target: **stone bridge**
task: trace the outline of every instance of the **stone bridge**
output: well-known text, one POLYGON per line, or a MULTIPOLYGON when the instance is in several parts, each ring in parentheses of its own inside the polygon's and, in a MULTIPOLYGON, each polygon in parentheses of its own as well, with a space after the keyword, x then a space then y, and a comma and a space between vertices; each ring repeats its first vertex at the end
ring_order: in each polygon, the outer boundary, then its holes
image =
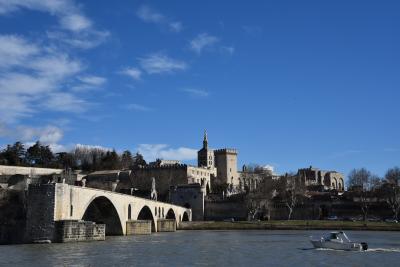
POLYGON ((52 235, 54 231, 54 225, 56 221, 71 220, 83 220, 106 224, 106 235, 127 235, 127 221, 146 220, 151 221, 152 232, 157 232, 158 221, 169 219, 174 219, 177 226, 183 221, 191 221, 191 210, 186 208, 171 204, 114 192, 85 187, 74 186, 62 183, 52 184, 30 185, 28 192, 27 215, 27 235, 32 238, 41 239, 46 239, 47 235, 52 235))

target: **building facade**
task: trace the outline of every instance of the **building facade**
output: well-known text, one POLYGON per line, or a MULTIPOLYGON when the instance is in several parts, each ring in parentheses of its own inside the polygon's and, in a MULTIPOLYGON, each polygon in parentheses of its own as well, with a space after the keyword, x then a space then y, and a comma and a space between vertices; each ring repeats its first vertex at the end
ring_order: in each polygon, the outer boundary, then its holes
POLYGON ((331 190, 344 191, 344 177, 341 173, 334 171, 329 171, 321 170, 317 168, 310 167, 308 168, 299 169, 297 174, 304 182, 306 186, 318 186, 323 187, 324 190, 331 190))
POLYGON ((232 185, 234 187, 239 187, 239 177, 237 169, 237 156, 238 154, 236 149, 230 149, 226 148, 224 149, 219 149, 214 151, 215 160, 215 164, 217 171, 217 176, 216 183, 232 185))

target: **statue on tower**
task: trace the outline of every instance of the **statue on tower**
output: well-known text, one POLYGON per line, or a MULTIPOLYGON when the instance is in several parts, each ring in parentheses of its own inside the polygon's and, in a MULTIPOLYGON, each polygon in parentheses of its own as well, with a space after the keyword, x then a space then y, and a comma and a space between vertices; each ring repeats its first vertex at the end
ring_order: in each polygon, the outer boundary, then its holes
POLYGON ((152 201, 153 200, 157 201, 157 197, 156 184, 155 179, 153 176, 152 180, 151 195, 150 197, 152 201))

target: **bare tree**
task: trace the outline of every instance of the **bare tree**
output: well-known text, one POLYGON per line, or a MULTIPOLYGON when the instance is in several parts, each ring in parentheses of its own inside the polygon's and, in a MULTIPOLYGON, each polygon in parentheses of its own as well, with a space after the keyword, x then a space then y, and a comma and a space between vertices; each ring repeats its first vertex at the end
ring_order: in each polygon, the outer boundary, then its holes
POLYGON ((395 167, 388 170, 385 175, 385 183, 382 187, 384 188, 384 196, 387 203, 391 208, 393 212, 393 216, 397 221, 400 208, 400 169, 399 167, 395 167))
POLYGON ((287 174, 280 179, 279 193, 283 201, 288 209, 288 220, 290 220, 296 207, 304 197, 305 191, 306 193, 305 185, 302 181, 301 177, 292 173, 291 174, 287 174))
POLYGON ((360 205, 360 207, 363 213, 364 219, 365 220, 367 219, 370 203, 370 199, 372 192, 377 186, 381 180, 375 175, 371 174, 371 172, 364 168, 360 169, 353 169, 350 173, 348 177, 348 188, 351 188, 358 198, 360 205))

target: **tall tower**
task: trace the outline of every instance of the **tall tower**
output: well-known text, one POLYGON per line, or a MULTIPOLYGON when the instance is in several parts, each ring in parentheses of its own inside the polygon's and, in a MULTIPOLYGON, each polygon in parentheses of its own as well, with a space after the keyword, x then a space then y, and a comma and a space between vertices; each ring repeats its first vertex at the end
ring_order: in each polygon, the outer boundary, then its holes
POLYGON ((202 167, 213 168, 214 166, 214 154, 213 150, 209 149, 208 146, 208 138, 206 130, 204 133, 203 142, 203 148, 198 151, 198 167, 202 167))
POLYGON ((238 153, 236 149, 231 149, 227 148, 225 149, 219 149, 214 151, 215 159, 215 165, 217 169, 217 183, 224 184, 231 184, 234 186, 239 186, 239 176, 237 170, 237 157, 238 153))

